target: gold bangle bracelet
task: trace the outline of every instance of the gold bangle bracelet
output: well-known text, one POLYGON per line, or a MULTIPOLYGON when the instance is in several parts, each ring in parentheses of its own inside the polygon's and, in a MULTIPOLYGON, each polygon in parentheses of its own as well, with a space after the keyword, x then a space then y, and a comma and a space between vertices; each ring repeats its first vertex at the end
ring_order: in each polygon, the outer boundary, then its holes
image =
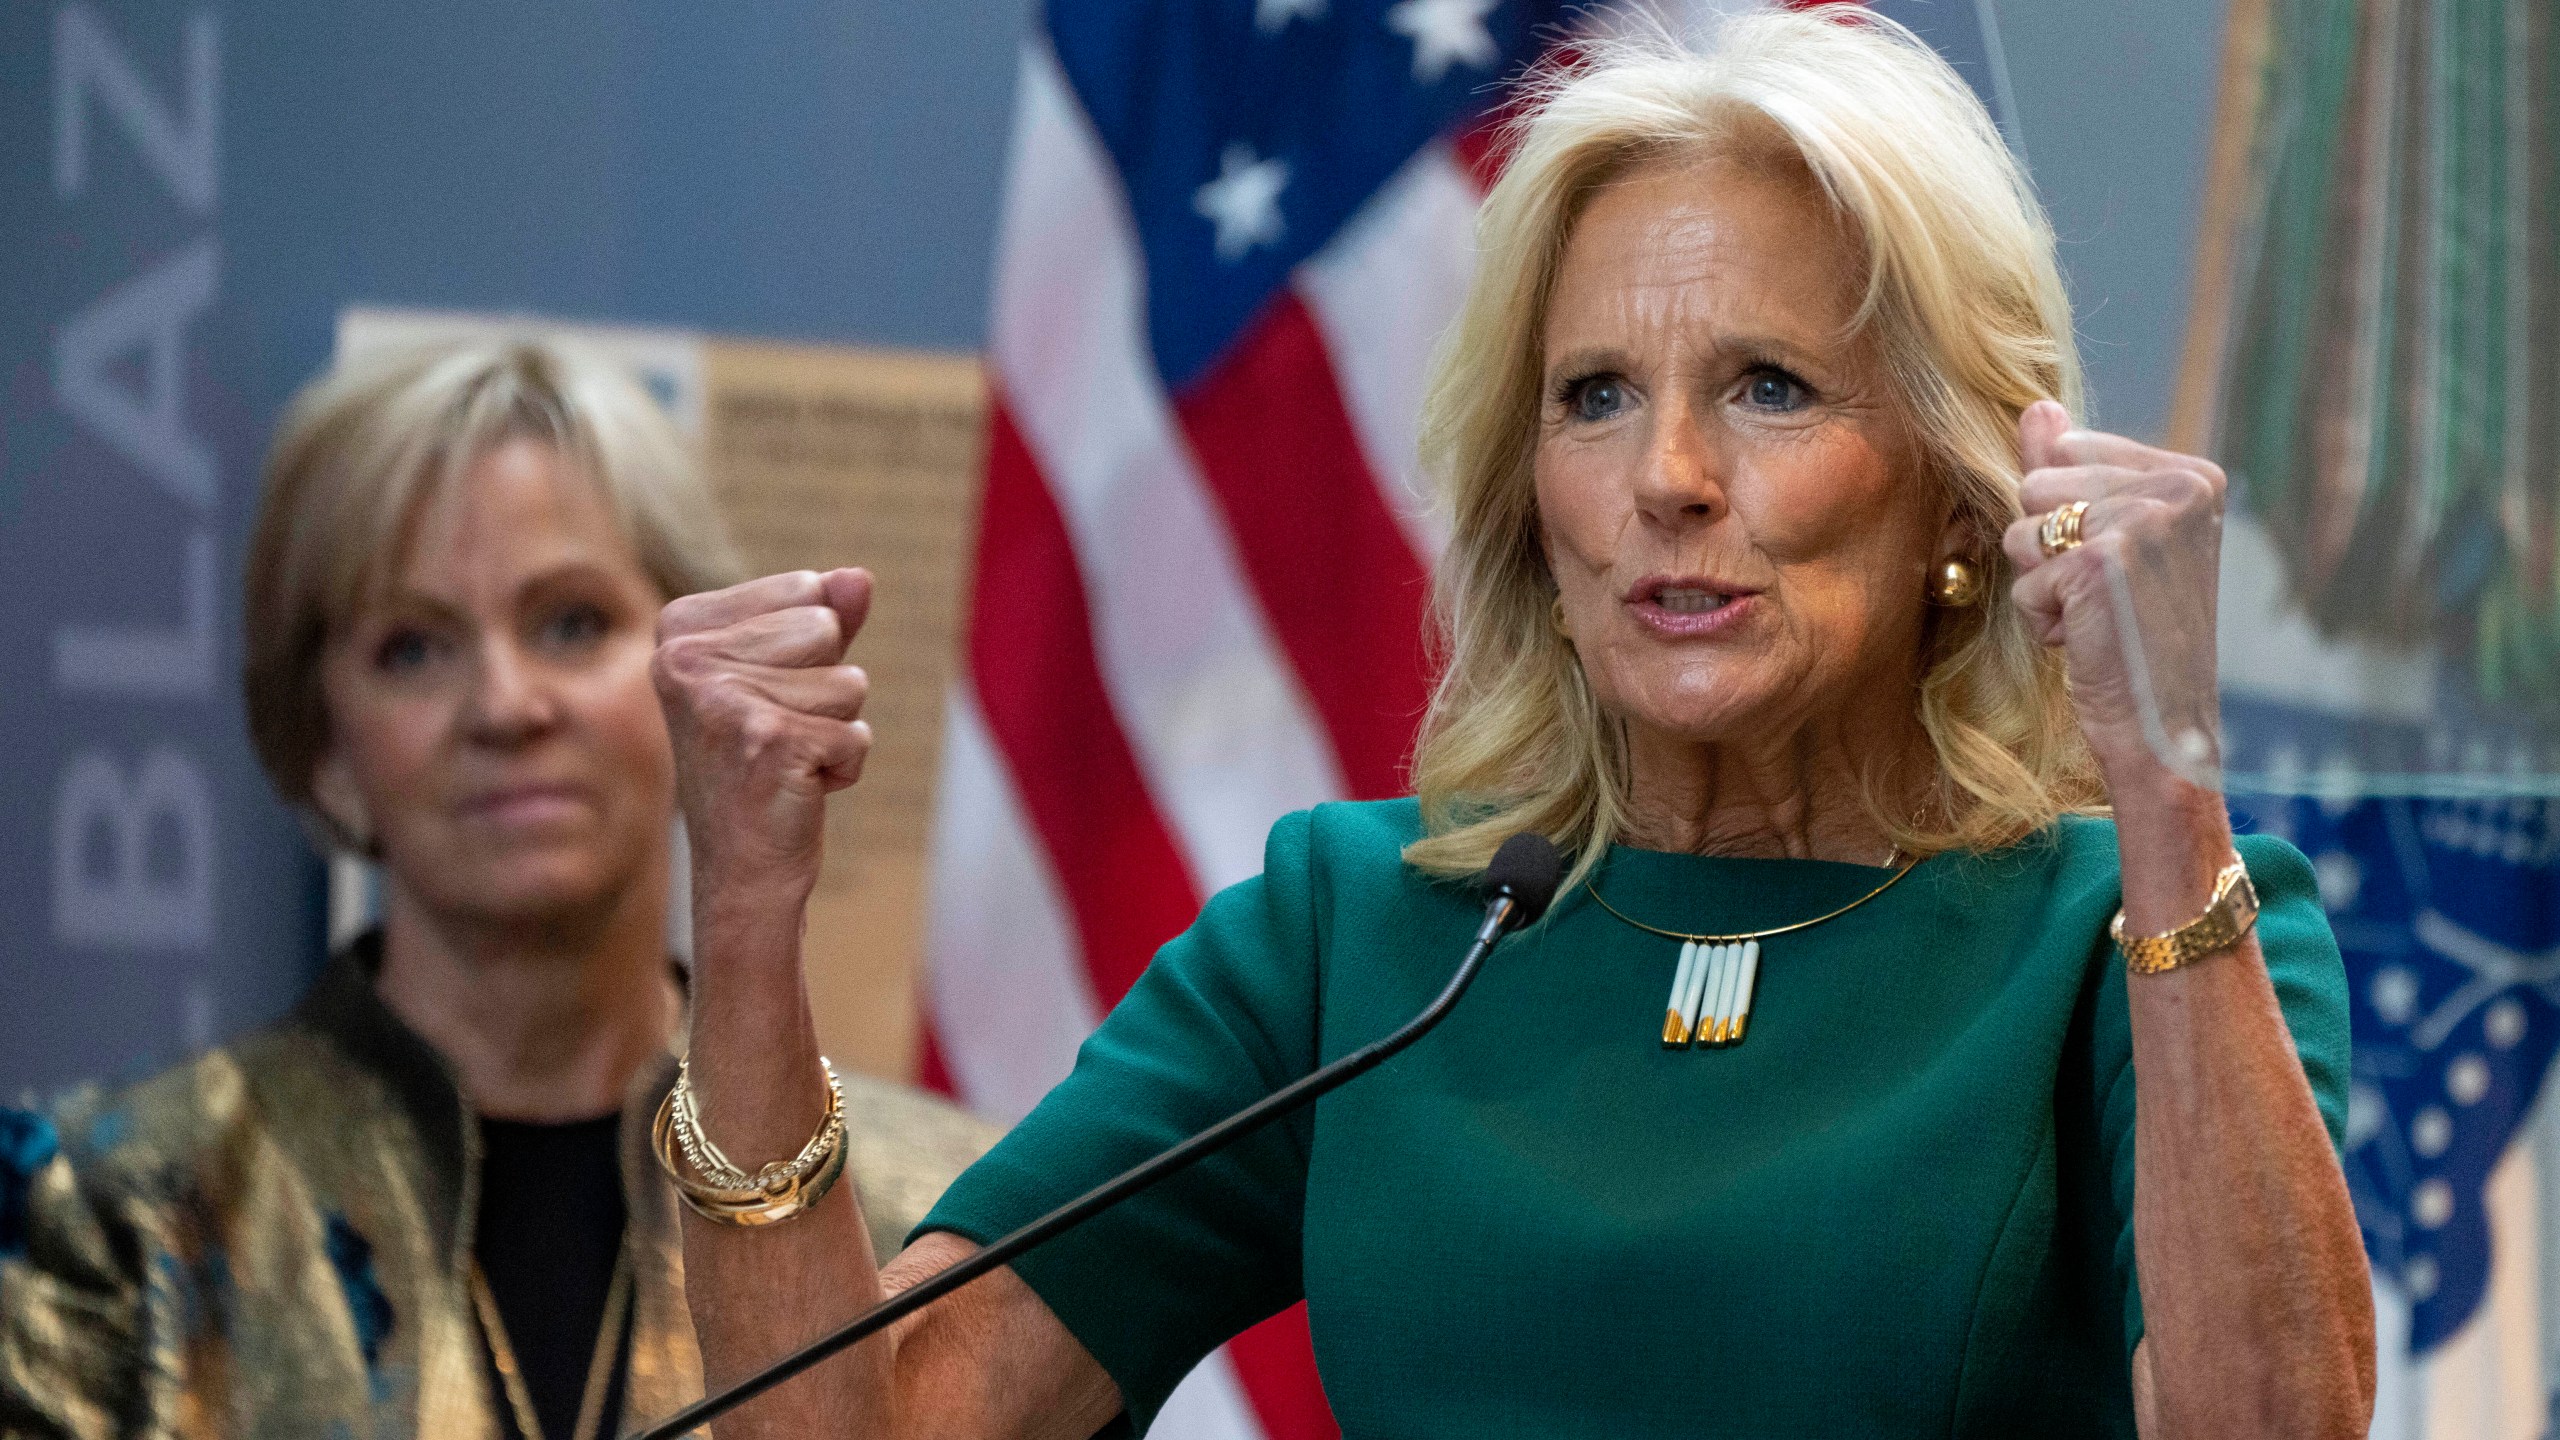
POLYGON ((844 1142, 841 1127, 814 1171, 806 1176, 784 1175, 759 1188, 733 1189, 709 1185, 684 1173, 681 1149, 673 1142, 666 1105, 662 1104, 653 1136, 658 1160, 674 1182, 674 1189, 687 1208, 708 1221, 731 1226, 753 1228, 776 1224, 803 1215, 822 1201, 841 1177, 849 1148, 844 1142))
POLYGON ((683 1074, 660 1103, 652 1124, 652 1147, 657 1160, 688 1209, 712 1222, 743 1227, 771 1225, 803 1214, 820 1202, 841 1176, 848 1154, 840 1088, 830 1066, 827 1071, 830 1095, 829 1111, 808 1144, 792 1160, 774 1162, 750 1177, 720 1157, 720 1173, 705 1175, 689 1151, 710 1148, 700 1136, 686 1136, 691 1100, 683 1074))
POLYGON ((828 1095, 828 1109, 817 1131, 798 1153, 788 1160, 771 1162, 751 1174, 735 1164, 702 1130, 690 1082, 689 1059, 680 1061, 678 1076, 668 1098, 674 1136, 694 1174, 716 1187, 736 1189, 764 1186, 782 1175, 805 1176, 815 1171, 830 1140, 829 1128, 842 1126, 843 1095, 841 1084, 826 1056, 818 1058, 828 1095))

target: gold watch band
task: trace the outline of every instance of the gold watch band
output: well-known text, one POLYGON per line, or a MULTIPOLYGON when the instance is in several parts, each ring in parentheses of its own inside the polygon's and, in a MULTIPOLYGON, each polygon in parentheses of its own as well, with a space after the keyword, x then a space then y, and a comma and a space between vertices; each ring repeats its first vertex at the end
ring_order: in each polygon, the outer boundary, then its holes
POLYGON ((2251 931, 2259 914, 2259 901, 2243 862, 2236 858, 2219 872, 2211 902, 2200 916, 2175 929, 2155 935, 2132 936, 2127 934, 2121 908, 2110 925, 2110 934, 2133 973, 2157 975, 2229 948, 2251 931))

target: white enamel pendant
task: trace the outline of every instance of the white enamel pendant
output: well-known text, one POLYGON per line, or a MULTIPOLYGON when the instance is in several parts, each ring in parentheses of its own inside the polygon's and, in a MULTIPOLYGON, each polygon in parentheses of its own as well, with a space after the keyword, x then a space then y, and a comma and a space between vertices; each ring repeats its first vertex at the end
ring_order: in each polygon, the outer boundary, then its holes
POLYGON ((1703 968, 1700 963, 1700 948, 1695 941, 1685 941, 1682 945, 1667 1001, 1662 1041, 1666 1048, 1680 1049, 1690 1044, 1696 1022, 1696 1005, 1691 986, 1692 978, 1703 968))
POLYGON ((1738 1042, 1744 1035, 1755 988, 1760 946, 1756 939, 1730 944, 1704 944, 1692 939, 1683 943, 1667 1003, 1662 1039, 1665 1048, 1720 1047, 1738 1042))
POLYGON ((1735 995, 1724 1044, 1738 1043, 1743 1039, 1753 1001, 1761 947, 1758 940, 1749 940, 1741 945, 1737 965, 1738 973, 1735 984, 1735 995))

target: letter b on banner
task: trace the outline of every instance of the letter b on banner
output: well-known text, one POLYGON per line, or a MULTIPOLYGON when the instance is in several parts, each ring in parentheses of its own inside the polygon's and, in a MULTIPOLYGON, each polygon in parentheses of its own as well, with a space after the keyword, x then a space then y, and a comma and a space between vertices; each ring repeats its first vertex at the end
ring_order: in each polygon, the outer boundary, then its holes
POLYGON ((211 792, 197 766, 172 750, 161 748, 146 754, 138 774, 129 779, 106 753, 91 750, 75 757, 62 776, 54 802, 53 930, 58 942, 83 946, 148 949, 194 948, 208 944, 213 936, 212 873, 214 814, 211 792))

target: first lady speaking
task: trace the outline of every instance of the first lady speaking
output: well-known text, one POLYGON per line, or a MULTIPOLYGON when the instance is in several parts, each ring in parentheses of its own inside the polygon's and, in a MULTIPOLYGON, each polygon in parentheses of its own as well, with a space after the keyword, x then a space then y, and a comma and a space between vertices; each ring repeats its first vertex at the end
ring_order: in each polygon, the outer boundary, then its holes
POLYGON ((687 1198, 687 1289, 711 1382, 732 1380, 1166 1144, 1396 1027, 1433 995, 1479 916, 1468 883, 1507 836, 1540 832, 1571 862, 1552 911, 1503 947, 1448 1022, 1392 1063, 759 1399, 721 1435, 1080 1436, 1147 1425, 1180 1377, 1229 1335, 1304 1297, 1324 1387, 1346 1433, 1361 1436, 2360 1436, 2372 1402, 2372 1315, 2356 1225, 2336 1157, 2347 1079, 2347 992, 2306 861, 2279 840, 2233 836, 2221 796, 2145 739, 2140 693, 2209 700, 2222 473, 2211 463, 2076 426, 2082 383, 2050 228, 1980 105, 1946 64, 1891 25, 1786 12, 1735 21, 1702 53, 1661 41, 1602 44, 1543 79, 1480 221, 1479 267, 1427 401, 1424 448, 1454 525, 1436 576, 1442 669, 1403 801, 1328 805, 1277 822, 1261 876, 1220 893, 1156 959, 1043 1104, 956 1184, 884 1269, 847 1186, 759 1202, 746 1170, 819 1175, 836 1125, 804 994, 798 943, 829 791, 855 782, 870 736, 844 648, 869 599, 861 571, 775 576, 668 606, 657 661, 695 857, 698 1004, 664 1162, 687 1198), (2163 642, 2134 673, 2108 613, 2117 582, 2163 642))

